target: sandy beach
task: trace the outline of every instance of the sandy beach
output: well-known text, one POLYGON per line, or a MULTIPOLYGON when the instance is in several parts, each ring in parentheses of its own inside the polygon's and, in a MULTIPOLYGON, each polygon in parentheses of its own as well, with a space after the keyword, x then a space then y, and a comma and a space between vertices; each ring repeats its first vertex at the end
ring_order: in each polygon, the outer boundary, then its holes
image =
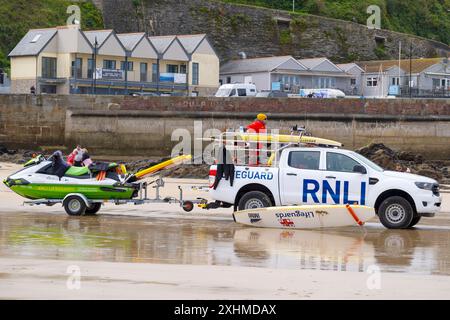
MULTIPOLYGON (((450 299, 450 193, 444 193, 442 211, 436 218, 424 218, 414 230, 386 230, 376 219, 367 224, 364 229, 354 227, 330 231, 298 231, 287 234, 282 230, 259 230, 237 225, 231 220, 231 208, 205 212, 198 208, 187 214, 179 206, 163 204, 136 206, 122 206, 106 205, 97 217, 68 217, 61 207, 22 206, 23 200, 1 184, 0 194, 0 299, 7 299, 429 299, 450 299)), ((177 195, 177 185, 185 186, 185 198, 207 197, 207 193, 190 190, 187 186, 207 184, 206 180, 168 179, 162 196, 177 195)), ((0 175, 2 179, 19 168, 16 164, 0 163, 0 175)))

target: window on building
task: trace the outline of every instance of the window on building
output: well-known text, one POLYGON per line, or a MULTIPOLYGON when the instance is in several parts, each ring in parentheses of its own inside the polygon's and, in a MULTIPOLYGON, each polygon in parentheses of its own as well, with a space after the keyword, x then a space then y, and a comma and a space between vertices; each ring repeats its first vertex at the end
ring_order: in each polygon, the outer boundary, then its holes
POLYGON ((178 65, 174 65, 168 64, 166 67, 167 73, 178 73, 178 70, 179 66, 178 65))
MULTIPOLYGON (((128 66, 127 71, 133 71, 134 67, 133 62, 129 61, 128 62, 128 66)), ((121 61, 121 67, 120 69, 124 71, 126 70, 126 61, 121 61)))
POLYGON ((74 61, 72 61, 72 65, 71 76, 74 77, 78 78, 82 78, 82 64, 83 60, 82 58, 78 58, 74 61))
POLYGON ((393 86, 398 85, 396 86, 400 85, 400 78, 398 77, 392 77, 391 80, 391 85, 395 85, 393 86))
POLYGON ((336 87, 336 80, 335 78, 325 77, 318 77, 320 78, 315 78, 314 81, 315 88, 332 88, 336 87))
POLYGON ((350 81, 350 85, 355 86, 356 86, 356 79, 355 78, 351 78, 350 81))
POLYGON ((45 78, 56 78, 57 76, 57 60, 56 58, 48 57, 42 57, 42 77, 45 78))
POLYGON ((185 74, 187 73, 187 70, 186 65, 180 65, 180 73, 185 74))
POLYGON ((368 78, 367 79, 367 84, 366 82, 367 87, 377 87, 378 85, 378 78, 374 77, 370 77, 368 78))
POLYGON ((152 81, 155 82, 157 81, 158 77, 158 64, 154 63, 152 65, 152 81))
POLYGON ((148 67, 147 63, 140 63, 140 81, 143 82, 147 82, 147 75, 148 67))
POLYGON ((291 167, 298 169, 315 170, 319 170, 320 156, 320 151, 294 151, 289 153, 288 164, 291 167))
POLYGON ((94 60, 92 59, 88 59, 88 63, 87 76, 90 80, 91 79, 93 78, 94 68, 94 60))
POLYGON ((439 88, 440 86, 440 79, 433 78, 432 81, 432 87, 435 88, 439 88))
POLYGON ((192 66, 192 73, 193 71, 192 80, 192 84, 194 85, 198 85, 199 83, 199 64, 197 63, 193 63, 192 66))
POLYGON ((114 70, 116 70, 116 61, 114 60, 104 60, 103 63, 103 69, 114 70))
POLYGON ((231 77, 227 77, 226 79, 226 83, 229 84, 231 84, 231 77))
POLYGON ((0 84, 4 84, 4 74, 0 69, 0 84))

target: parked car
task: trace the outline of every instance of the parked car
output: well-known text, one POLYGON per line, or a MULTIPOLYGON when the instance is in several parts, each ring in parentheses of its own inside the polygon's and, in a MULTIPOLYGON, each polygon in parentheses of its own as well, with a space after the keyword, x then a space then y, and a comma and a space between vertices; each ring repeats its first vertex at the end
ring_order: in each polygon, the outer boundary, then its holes
POLYGON ((256 95, 256 97, 273 98, 283 98, 288 97, 288 93, 280 91, 276 91, 264 90, 265 91, 258 92, 256 95))
POLYGON ((304 97, 315 98, 345 98, 345 93, 340 90, 336 89, 328 89, 324 88, 326 89, 301 89, 300 92, 300 96, 304 97))
POLYGON ((221 85, 215 95, 215 97, 237 97, 256 96, 257 92, 255 84, 235 83, 233 84, 227 84, 221 85))
POLYGON ((160 94, 156 92, 133 92, 128 95, 132 96, 136 96, 134 97, 141 96, 160 96, 160 94))

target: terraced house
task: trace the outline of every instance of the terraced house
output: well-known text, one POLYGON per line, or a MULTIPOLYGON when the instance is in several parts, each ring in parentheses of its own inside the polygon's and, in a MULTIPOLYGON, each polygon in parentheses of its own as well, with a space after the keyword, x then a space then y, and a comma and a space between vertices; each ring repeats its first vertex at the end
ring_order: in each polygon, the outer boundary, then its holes
POLYGON ((29 93, 32 88, 38 93, 57 94, 127 94, 135 92, 152 92, 197 95, 207 95, 215 93, 219 84, 219 59, 205 34, 149 37, 144 33, 116 34, 114 30, 82 31, 77 25, 43 29, 32 29, 26 34, 9 55, 11 59, 11 93, 29 93))

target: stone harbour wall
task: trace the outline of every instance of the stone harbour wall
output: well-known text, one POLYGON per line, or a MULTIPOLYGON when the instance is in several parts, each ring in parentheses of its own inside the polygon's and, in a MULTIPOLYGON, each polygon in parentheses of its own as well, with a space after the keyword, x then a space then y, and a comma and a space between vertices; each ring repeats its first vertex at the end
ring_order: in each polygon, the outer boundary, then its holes
POLYGON ((194 138, 194 123, 201 124, 203 132, 211 128, 222 130, 229 128, 237 128, 252 121, 257 113, 266 112, 269 118, 268 127, 286 132, 295 124, 304 125, 315 136, 341 141, 349 149, 355 149, 372 142, 382 142, 394 149, 421 153, 428 159, 450 159, 450 100, 396 99, 305 99, 283 98, 274 99, 252 98, 152 97, 67 95, 0 95, 0 143, 12 149, 25 148, 65 148, 69 150, 78 143, 88 148, 92 154, 151 157, 150 156, 169 156, 172 148, 179 141, 171 141, 172 132, 177 129, 187 129, 194 138))

